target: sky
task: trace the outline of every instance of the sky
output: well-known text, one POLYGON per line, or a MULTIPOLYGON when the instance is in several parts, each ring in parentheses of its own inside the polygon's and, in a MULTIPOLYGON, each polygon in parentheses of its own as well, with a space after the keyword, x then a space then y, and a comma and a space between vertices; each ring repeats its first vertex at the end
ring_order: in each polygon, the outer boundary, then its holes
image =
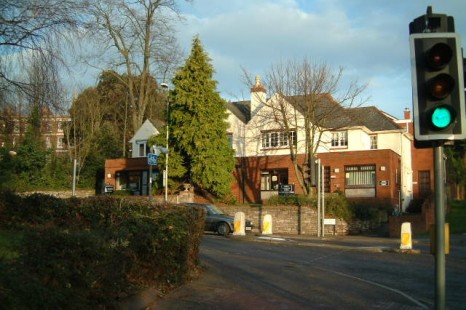
POLYGON ((217 89, 223 98, 232 101, 250 99, 249 86, 244 83, 242 68, 253 75, 264 76, 274 64, 290 60, 298 62, 307 59, 320 63, 325 63, 336 69, 343 67, 345 81, 357 81, 368 86, 362 96, 370 98, 364 106, 374 106, 396 117, 402 118, 405 107, 412 109, 411 90, 411 70, 409 44, 409 23, 414 19, 425 14, 428 6, 432 6, 433 13, 454 16, 456 32, 460 33, 463 47, 466 47, 466 1, 461 0, 262 0, 194 0, 189 2, 179 1, 178 7, 185 20, 177 25, 176 37, 183 50, 189 55, 193 38, 198 35, 205 50, 211 59, 215 72, 214 79, 218 82, 217 89))

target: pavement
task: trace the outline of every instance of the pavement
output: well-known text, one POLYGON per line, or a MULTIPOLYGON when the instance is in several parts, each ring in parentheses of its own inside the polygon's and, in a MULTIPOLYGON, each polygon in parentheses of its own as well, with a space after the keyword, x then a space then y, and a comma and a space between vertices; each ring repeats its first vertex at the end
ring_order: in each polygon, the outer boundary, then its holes
MULTIPOLYGON (((344 249, 377 252, 391 252, 403 254, 430 254, 430 240, 428 236, 412 237, 412 249, 400 249, 401 242, 400 238, 393 238, 373 236, 355 235, 336 236, 328 235, 321 237, 306 235, 295 235, 279 234, 265 235, 250 233, 245 236, 232 236, 229 238, 236 238, 253 242, 283 243, 294 243, 300 246, 325 247, 330 247, 344 249)), ((162 294, 153 288, 148 289, 120 304, 119 309, 156 309, 155 305, 162 294)), ((450 242, 449 244, 450 252, 447 256, 463 258, 466 259, 466 234, 456 234, 450 236, 450 242)))
MULTIPOLYGON (((429 236, 412 237, 412 245, 411 249, 401 249, 401 239, 366 235, 349 235, 341 236, 327 235, 321 237, 306 235, 295 235, 279 234, 267 235, 251 234, 246 236, 232 236, 235 238, 244 238, 251 241, 280 243, 281 242, 292 242, 302 246, 314 246, 346 248, 356 250, 364 250, 382 252, 394 252, 412 254, 431 254, 431 244, 429 236)), ((466 258, 466 234, 455 234, 450 236, 449 244, 450 250, 449 255, 466 258)))

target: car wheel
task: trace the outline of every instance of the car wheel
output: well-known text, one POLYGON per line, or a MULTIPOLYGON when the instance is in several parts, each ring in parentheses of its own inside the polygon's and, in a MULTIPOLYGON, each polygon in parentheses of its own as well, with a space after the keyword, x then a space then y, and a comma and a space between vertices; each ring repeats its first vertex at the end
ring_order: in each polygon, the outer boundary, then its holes
POLYGON ((228 236, 228 235, 230 232, 230 228, 228 224, 224 222, 221 222, 217 227, 217 232, 219 235, 228 236))

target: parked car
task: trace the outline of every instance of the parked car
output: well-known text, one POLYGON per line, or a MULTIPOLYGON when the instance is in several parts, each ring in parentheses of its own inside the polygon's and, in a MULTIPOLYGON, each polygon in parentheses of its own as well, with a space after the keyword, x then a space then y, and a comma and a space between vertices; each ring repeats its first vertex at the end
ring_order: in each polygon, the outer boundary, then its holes
MULTIPOLYGON (((197 206, 202 207, 206 210, 205 231, 210 231, 218 233, 220 235, 226 236, 234 231, 234 217, 224 213, 214 205, 210 204, 192 203, 183 203, 183 205, 190 206, 197 206)), ((249 220, 245 220, 245 231, 251 231, 253 227, 253 222, 249 220)))

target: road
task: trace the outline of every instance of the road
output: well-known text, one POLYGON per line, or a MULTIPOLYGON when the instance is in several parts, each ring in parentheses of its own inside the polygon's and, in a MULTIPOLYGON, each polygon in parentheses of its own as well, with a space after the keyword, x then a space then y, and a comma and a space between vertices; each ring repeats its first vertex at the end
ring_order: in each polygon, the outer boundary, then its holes
MULTIPOLYGON (((205 235, 200 252, 201 261, 208 268, 201 277, 176 290, 154 304, 153 309, 296 309, 434 309, 435 284, 434 257, 428 253, 414 254, 402 254, 391 251, 382 251, 378 248, 370 247, 341 246, 334 244, 297 242, 290 240, 275 242, 260 242, 236 238, 226 238, 213 235, 205 235)), ((446 257, 447 283, 446 296, 448 309, 466 309, 466 256, 451 256, 446 257)))

